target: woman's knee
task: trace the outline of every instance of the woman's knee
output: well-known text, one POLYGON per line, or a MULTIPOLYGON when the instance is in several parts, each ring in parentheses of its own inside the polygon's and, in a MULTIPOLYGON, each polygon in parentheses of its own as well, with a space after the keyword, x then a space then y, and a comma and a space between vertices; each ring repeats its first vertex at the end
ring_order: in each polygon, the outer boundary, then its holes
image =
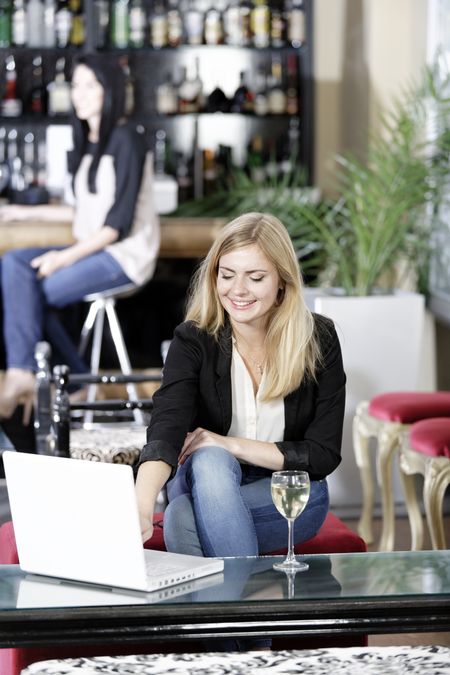
POLYGON ((164 514, 164 538, 167 551, 187 553, 202 555, 201 548, 196 544, 198 538, 194 514, 190 497, 186 494, 182 494, 169 503, 164 514), (194 551, 198 547, 199 551, 194 551))
POLYGON ((218 446, 209 446, 198 449, 190 458, 189 475, 194 475, 196 479, 203 479, 216 483, 219 476, 221 480, 225 480, 227 475, 232 477, 240 482, 241 476, 240 464, 235 457, 222 447, 218 446))

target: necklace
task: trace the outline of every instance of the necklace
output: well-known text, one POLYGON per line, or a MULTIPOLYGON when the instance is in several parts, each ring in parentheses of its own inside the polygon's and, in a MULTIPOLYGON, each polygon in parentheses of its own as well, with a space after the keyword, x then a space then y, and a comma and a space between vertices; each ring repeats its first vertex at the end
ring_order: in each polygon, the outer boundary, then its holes
MULTIPOLYGON (((255 367, 261 377, 264 373, 265 357, 262 361, 254 359, 247 348, 243 350, 237 339, 235 339, 237 348, 240 354, 250 360, 255 367)), ((243 339, 242 342, 243 344, 243 339)))

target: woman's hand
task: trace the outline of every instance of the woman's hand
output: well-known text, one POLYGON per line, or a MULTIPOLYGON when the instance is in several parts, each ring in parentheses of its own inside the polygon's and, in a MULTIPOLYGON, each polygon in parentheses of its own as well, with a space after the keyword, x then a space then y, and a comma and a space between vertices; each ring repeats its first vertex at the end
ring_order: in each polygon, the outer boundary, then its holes
POLYGON ((178 461, 181 466, 184 463, 192 453, 202 447, 214 445, 222 447, 232 454, 233 454, 233 439, 232 438, 215 433, 199 427, 192 432, 189 432, 186 436, 178 461))
POLYGON ((40 278, 45 278, 50 276, 58 270, 71 264, 70 254, 68 253, 69 249, 64 249, 62 250, 52 250, 45 253, 32 259, 30 263, 31 266, 38 271, 37 276, 40 278))
POLYGON ((144 543, 152 537, 153 533, 153 515, 143 511, 139 511, 139 516, 141 532, 142 542, 144 543))

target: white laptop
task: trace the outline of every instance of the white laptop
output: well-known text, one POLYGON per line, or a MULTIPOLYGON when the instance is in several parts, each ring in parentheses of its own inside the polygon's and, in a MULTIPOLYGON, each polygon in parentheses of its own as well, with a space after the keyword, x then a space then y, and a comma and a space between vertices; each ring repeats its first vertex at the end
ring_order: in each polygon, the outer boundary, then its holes
POLYGON ((114 464, 5 451, 3 457, 9 499, 21 569, 27 572, 106 586, 146 591, 156 590, 222 571, 224 566, 223 559, 205 558, 144 549, 142 544, 132 468, 127 465, 114 464))

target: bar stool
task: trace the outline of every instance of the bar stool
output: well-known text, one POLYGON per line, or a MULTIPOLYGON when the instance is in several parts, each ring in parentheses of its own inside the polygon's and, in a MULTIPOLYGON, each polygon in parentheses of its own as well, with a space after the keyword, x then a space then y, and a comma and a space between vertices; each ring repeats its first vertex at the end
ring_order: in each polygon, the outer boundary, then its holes
POLYGON ((446 489, 450 482, 450 417, 440 417, 420 421, 412 425, 402 439, 399 457, 400 474, 404 489, 412 540, 412 550, 421 550, 423 543, 423 521, 418 502, 414 477, 417 473, 424 477, 423 491, 423 501, 426 518, 433 549, 446 549, 446 545, 443 521, 443 500, 446 489))
POLYGON ((363 499, 362 510, 358 528, 359 535, 368 543, 373 542, 372 527, 374 496, 374 486, 370 458, 370 439, 376 439, 377 480, 380 489, 382 509, 382 533, 378 550, 387 551, 394 550, 394 503, 392 491, 392 463, 394 455, 399 449, 402 435, 409 425, 420 420, 446 415, 450 416, 450 392, 444 391, 436 392, 393 392, 377 395, 369 401, 363 401, 358 405, 353 422, 353 444, 356 463, 359 469, 362 483, 363 499))
MULTIPOLYGON (((129 356, 115 308, 116 299, 132 296, 140 288, 136 284, 132 283, 85 296, 82 301, 91 303, 81 333, 79 352, 82 357, 85 353, 92 333, 92 344, 90 364, 90 370, 92 374, 98 374, 99 370, 105 315, 107 319, 122 374, 130 375, 132 371, 129 356)), ((137 401, 139 397, 134 383, 127 383, 126 389, 129 400, 137 401)), ((87 394, 87 402, 92 402, 96 400, 98 384, 89 384, 87 394)), ((145 422, 141 411, 136 409, 132 412, 136 422, 142 426, 145 422)), ((84 416, 85 424, 93 421, 93 411, 87 411, 84 416)))

